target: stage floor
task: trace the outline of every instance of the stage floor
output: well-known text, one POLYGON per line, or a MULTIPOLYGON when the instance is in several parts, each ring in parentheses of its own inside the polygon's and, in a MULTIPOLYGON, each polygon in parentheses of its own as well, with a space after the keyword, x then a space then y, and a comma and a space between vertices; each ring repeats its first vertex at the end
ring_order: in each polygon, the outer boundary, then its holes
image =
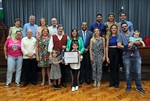
POLYGON ((9 88, 5 88, 5 83, 3 82, 0 83, 0 101, 150 101, 150 81, 146 80, 148 81, 142 81, 143 88, 146 90, 146 94, 143 95, 135 90, 135 84, 133 81, 132 85, 133 85, 130 93, 127 93, 125 90, 126 86, 125 81, 121 81, 120 84, 119 89, 113 88, 109 88, 109 82, 103 81, 102 82, 100 88, 95 87, 94 88, 92 83, 90 84, 83 83, 82 85, 79 85, 79 90, 74 92, 71 91, 71 83, 67 83, 67 87, 66 88, 62 87, 61 88, 60 90, 55 90, 53 87, 46 84, 43 86, 40 85, 41 81, 40 83, 39 81, 37 86, 34 86, 30 84, 25 87, 22 87, 23 83, 21 83, 21 87, 16 87, 15 83, 12 83, 10 87, 9 88))

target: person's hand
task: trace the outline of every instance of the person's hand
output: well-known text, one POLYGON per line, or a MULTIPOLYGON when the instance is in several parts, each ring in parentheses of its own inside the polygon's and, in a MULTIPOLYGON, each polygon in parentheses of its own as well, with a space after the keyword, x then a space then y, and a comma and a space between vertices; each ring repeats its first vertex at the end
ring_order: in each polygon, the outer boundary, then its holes
POLYGON ((60 64, 57 62, 53 62, 54 65, 60 64))
POLYGON ((49 58, 49 60, 52 60, 52 55, 50 55, 49 58))
POLYGON ((64 44, 62 47, 63 51, 66 47, 64 44))
POLYGON ((12 36, 8 36, 7 39, 10 39, 11 37, 12 36))
POLYGON ((92 56, 90 58, 91 62, 94 62, 94 60, 92 56))
POLYGON ((128 47, 132 47, 133 46, 133 42, 130 42, 128 45, 128 47))
POLYGON ((102 61, 103 63, 105 60, 105 56, 103 56, 102 61))
POLYGON ((39 57, 36 57, 36 60, 39 61, 40 61, 39 57))
POLYGON ((84 50, 84 54, 85 53, 89 50, 85 48, 84 50))
POLYGON ((108 57, 106 59, 107 63, 110 63, 110 61, 108 57))
POLYGON ((6 54, 5 57, 6 61, 8 58, 6 54))

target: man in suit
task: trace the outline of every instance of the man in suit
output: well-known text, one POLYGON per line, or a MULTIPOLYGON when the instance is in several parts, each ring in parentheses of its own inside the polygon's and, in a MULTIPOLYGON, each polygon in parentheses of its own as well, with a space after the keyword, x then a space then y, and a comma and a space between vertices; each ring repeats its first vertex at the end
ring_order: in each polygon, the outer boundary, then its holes
POLYGON ((86 22, 82 22, 81 28, 82 29, 78 32, 80 37, 82 37, 84 43, 84 47, 85 47, 83 55, 83 59, 81 63, 80 74, 80 81, 79 79, 81 85, 83 82, 87 82, 86 83, 90 84, 91 80, 92 76, 91 78, 92 73, 91 70, 92 72, 90 61, 89 48, 90 44, 90 40, 92 37, 93 36, 92 32, 87 30, 87 23, 86 22))

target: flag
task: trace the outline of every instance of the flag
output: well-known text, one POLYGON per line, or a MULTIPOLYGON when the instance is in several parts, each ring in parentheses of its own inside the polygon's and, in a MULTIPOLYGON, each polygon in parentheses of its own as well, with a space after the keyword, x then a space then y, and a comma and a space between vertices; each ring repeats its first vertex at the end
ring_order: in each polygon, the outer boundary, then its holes
POLYGON ((3 19, 4 16, 2 4, 2 0, 0 0, 0 20, 3 19))

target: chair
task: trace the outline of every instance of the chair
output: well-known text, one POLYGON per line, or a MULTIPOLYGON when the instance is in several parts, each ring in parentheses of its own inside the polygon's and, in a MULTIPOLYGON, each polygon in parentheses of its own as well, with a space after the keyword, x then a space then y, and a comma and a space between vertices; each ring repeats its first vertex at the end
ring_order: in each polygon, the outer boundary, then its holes
POLYGON ((150 46, 150 38, 146 39, 146 43, 145 41, 146 46, 150 46))

